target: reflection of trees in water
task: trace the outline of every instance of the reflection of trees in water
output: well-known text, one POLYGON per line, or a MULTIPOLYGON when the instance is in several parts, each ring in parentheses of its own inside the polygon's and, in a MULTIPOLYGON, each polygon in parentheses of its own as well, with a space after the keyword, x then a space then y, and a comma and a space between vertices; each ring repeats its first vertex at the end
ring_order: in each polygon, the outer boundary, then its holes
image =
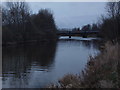
POLYGON ((97 40, 87 40, 89 41, 85 40, 81 42, 83 46, 86 46, 84 47, 89 48, 94 47, 95 49, 99 49, 99 45, 100 47, 99 42, 101 41, 97 40))
POLYGON ((66 42, 73 45, 73 44, 81 46, 79 45, 81 45, 89 49, 89 48, 94 47, 95 49, 99 49, 100 43, 100 41, 98 40, 82 40, 68 39, 63 39, 59 41, 64 44, 66 43, 64 42, 66 42))
POLYGON ((10 77, 10 75, 14 75, 11 77, 15 77, 12 79, 19 79, 23 80, 24 79, 28 79, 28 77, 26 77, 30 74, 26 72, 29 70, 27 69, 31 69, 31 67, 32 63, 36 62, 37 67, 41 68, 39 69, 44 69, 44 67, 47 69, 53 65, 55 53, 56 47, 56 43, 50 43, 42 44, 44 43, 40 44, 41 43, 37 44, 24 46, 10 47, 3 47, 2 56, 3 60, 2 64, 3 80, 5 80, 5 77, 10 77))

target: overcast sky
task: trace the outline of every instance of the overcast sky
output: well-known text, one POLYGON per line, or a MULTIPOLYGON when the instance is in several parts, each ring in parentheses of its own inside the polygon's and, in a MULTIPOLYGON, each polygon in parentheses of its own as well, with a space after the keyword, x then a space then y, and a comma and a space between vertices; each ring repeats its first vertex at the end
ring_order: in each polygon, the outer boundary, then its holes
POLYGON ((40 10, 42 8, 47 8, 51 10, 52 10, 52 11, 54 14, 55 21, 57 26, 59 27, 57 28, 67 28, 82 27, 83 25, 90 24, 97 22, 99 18, 102 14, 105 14, 105 8, 106 2, 32 2, 30 3, 29 1, 29 7, 31 8, 32 12, 33 13, 37 13, 39 9, 40 10))

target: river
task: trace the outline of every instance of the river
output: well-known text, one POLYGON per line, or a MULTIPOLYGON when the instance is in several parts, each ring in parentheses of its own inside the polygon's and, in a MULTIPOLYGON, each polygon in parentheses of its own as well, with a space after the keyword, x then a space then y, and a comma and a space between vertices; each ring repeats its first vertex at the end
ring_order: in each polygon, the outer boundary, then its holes
POLYGON ((70 73, 77 74, 78 74, 84 69, 88 59, 90 55, 94 56, 98 54, 100 52, 98 46, 99 48, 99 44, 97 39, 95 38, 89 38, 73 37, 70 39, 67 37, 60 37, 59 41, 55 43, 37 43, 24 46, 25 45, 19 46, 15 46, 3 47, 2 54, 2 64, 2 73, 3 71, 2 78, 2 87, 5 88, 41 88, 45 87, 51 83, 55 82, 59 79, 65 75, 70 73))

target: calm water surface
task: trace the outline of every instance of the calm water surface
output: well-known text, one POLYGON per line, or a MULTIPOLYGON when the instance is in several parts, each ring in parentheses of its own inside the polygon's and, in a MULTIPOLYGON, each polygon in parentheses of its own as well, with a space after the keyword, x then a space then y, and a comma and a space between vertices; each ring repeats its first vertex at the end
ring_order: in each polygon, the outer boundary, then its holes
POLYGON ((3 88, 41 88, 46 86, 53 82, 55 82, 60 78, 66 74, 71 73, 72 73, 76 74, 81 72, 81 70, 83 70, 86 64, 89 57, 89 55, 93 55, 93 56, 99 53, 98 47, 99 45, 97 41, 99 41, 93 38, 89 38, 85 39, 85 38, 76 37, 69 39, 67 38, 69 37, 61 37, 59 41, 56 43, 40 43, 23 46, 16 46, 8 47, 4 47, 2 52, 3 56, 2 55, 3 61, 3 73, 2 84, 3 88))

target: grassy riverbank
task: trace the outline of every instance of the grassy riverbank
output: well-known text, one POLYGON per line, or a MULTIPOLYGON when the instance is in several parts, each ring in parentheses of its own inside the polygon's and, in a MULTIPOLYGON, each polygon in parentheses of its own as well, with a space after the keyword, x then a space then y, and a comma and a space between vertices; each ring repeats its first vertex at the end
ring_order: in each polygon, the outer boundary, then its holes
POLYGON ((120 87, 120 80, 119 76, 120 71, 120 67, 118 67, 120 61, 119 56, 118 50, 120 47, 119 43, 113 44, 109 42, 107 42, 104 47, 104 51, 100 53, 100 54, 95 57, 91 57, 90 55, 90 57, 87 64, 85 69, 81 72, 82 74, 83 75, 78 75, 70 74, 66 75, 58 81, 58 84, 53 84, 48 87, 51 88, 116 88, 120 87))

